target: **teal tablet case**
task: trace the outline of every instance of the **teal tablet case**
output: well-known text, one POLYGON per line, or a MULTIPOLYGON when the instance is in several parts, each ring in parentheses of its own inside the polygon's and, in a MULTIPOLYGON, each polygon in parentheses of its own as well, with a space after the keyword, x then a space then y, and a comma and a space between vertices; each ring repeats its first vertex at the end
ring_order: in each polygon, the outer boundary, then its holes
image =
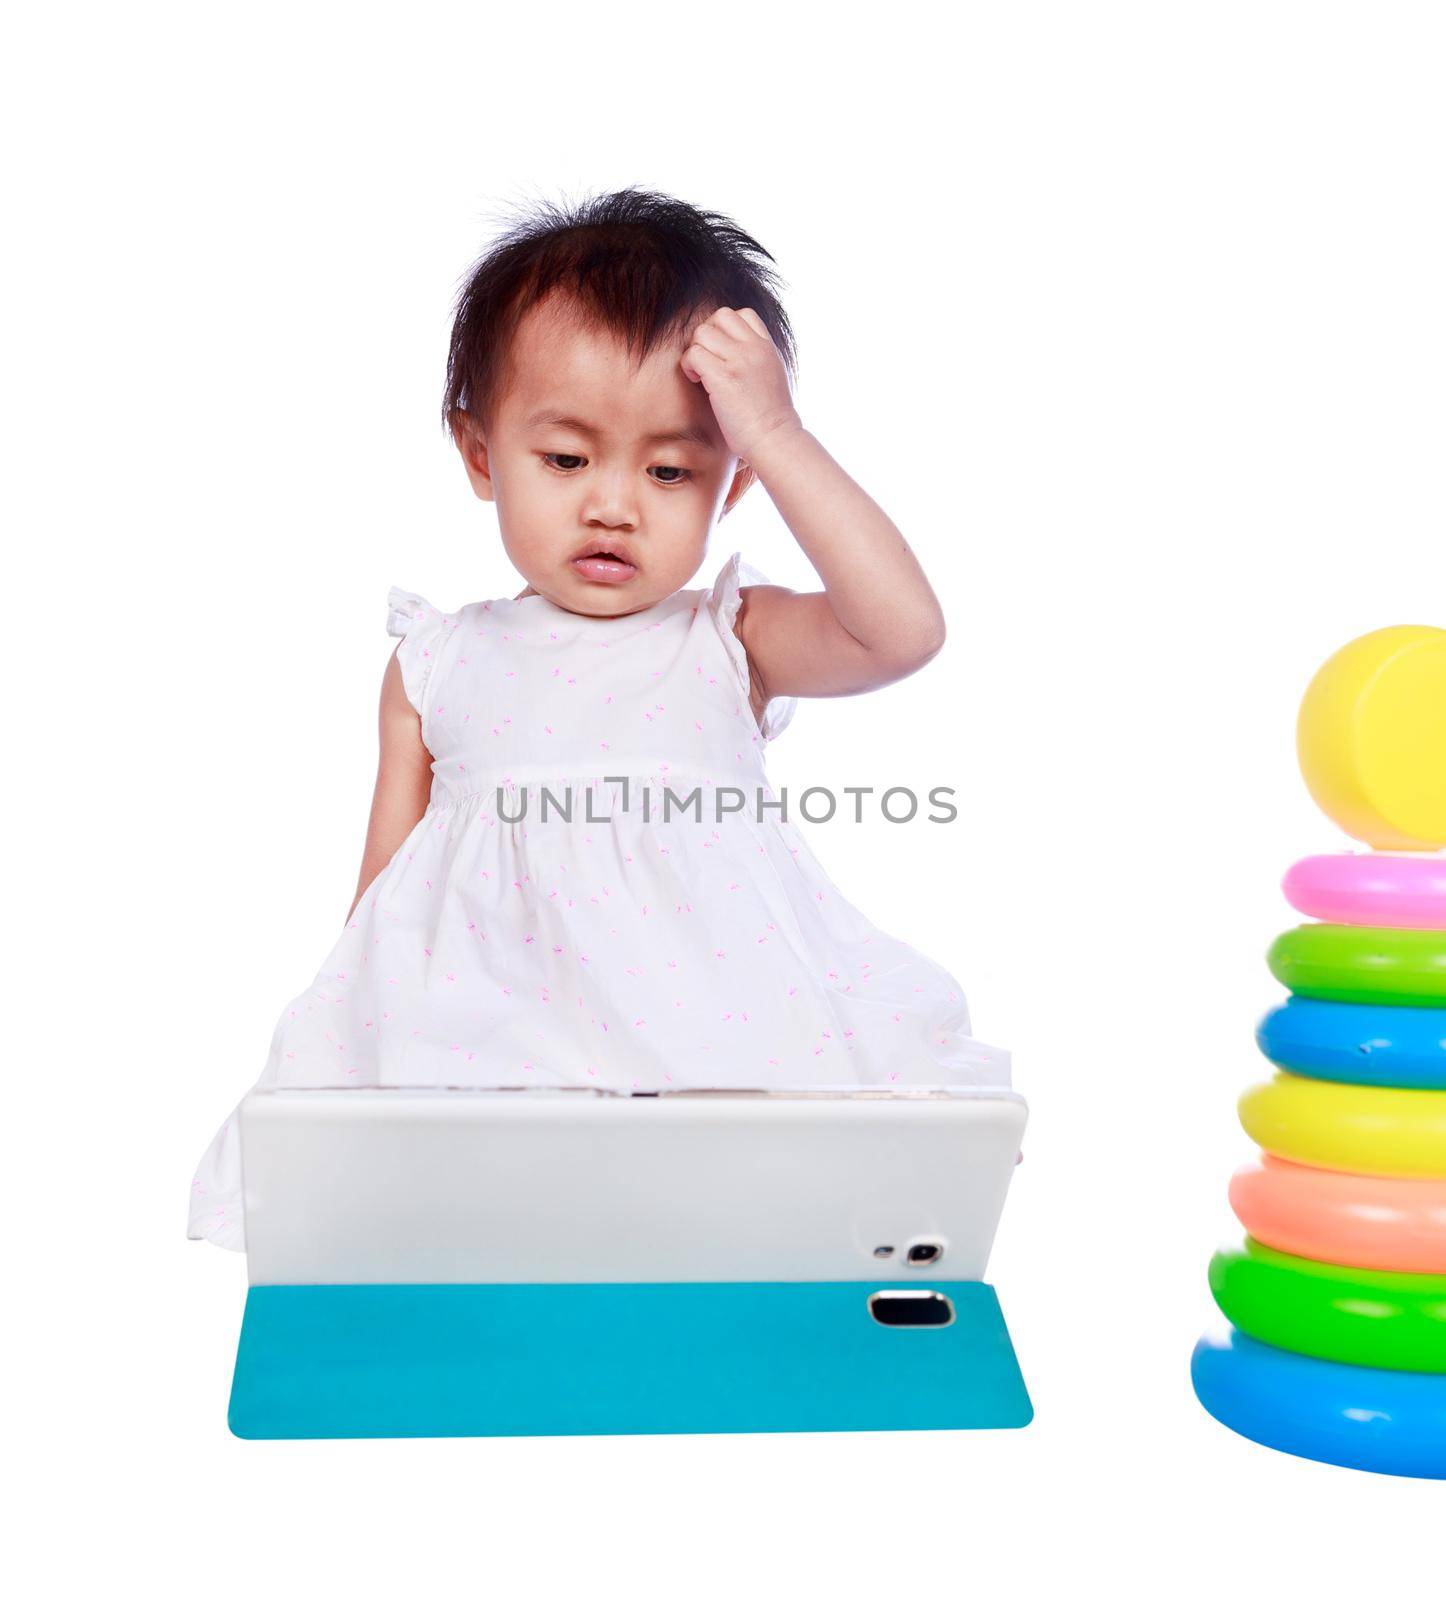
POLYGON ((928 1282, 928 1289, 950 1297, 955 1319, 945 1326, 885 1327, 870 1316, 869 1295, 902 1287, 896 1282, 257 1286, 248 1293, 228 1415, 232 1432, 247 1439, 692 1433, 1017 1428, 1031 1421, 1032 1410, 994 1290, 981 1282, 928 1282))

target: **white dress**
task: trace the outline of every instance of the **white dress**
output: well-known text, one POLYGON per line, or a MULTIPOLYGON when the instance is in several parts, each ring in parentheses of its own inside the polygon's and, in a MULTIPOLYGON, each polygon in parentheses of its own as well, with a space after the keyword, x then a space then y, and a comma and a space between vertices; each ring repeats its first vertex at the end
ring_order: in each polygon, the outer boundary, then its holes
MULTIPOLYGON (((733 629, 741 583, 766 581, 733 554, 710 590, 684 590, 635 615, 601 619, 568 612, 542 596, 480 602, 443 614, 416 595, 392 589, 389 619, 407 696, 420 715, 433 773, 429 808, 362 898, 313 982, 282 1011, 260 1083, 275 1086, 583 1086, 629 1092, 684 1088, 922 1086, 996 1091, 1010 1082, 1008 1053, 972 1038, 962 989, 942 967, 876 927, 838 893, 796 829, 770 807, 763 747, 791 721, 794 700, 773 700, 759 728, 750 707, 747 656, 733 629)), ((239 1143, 234 1112, 209 1147, 193 1182, 189 1235, 242 1249, 239 1143)))

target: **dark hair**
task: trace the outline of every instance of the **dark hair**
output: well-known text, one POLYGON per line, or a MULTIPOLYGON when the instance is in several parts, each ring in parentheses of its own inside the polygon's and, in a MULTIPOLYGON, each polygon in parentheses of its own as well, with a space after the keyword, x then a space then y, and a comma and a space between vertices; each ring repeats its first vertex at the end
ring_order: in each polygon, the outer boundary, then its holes
POLYGON ((526 312, 555 288, 572 295, 587 320, 619 336, 639 361, 670 337, 680 337, 690 316, 724 306, 751 307, 761 318, 791 375, 797 370, 793 330, 775 291, 782 285, 767 251, 727 217, 651 191, 629 188, 573 203, 544 202, 511 223, 471 270, 455 304, 442 421, 450 429, 455 408, 484 419, 492 403, 513 332, 526 312))

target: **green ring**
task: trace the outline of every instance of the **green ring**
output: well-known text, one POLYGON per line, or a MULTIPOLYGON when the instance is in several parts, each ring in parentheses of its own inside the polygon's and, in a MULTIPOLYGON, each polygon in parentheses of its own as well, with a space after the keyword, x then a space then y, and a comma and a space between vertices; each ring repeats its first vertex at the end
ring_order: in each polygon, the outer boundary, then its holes
POLYGON ((1310 922, 1282 934, 1271 947, 1267 958, 1272 974, 1296 995, 1313 999, 1366 1004, 1375 1003, 1429 1007, 1446 1006, 1446 930, 1363 927, 1310 922))
POLYGON ((1239 1331, 1278 1348, 1329 1361, 1400 1371, 1446 1373, 1446 1275, 1399 1273, 1344 1267, 1275 1251, 1247 1236, 1244 1249, 1220 1250, 1210 1262, 1210 1288, 1222 1312, 1239 1331))

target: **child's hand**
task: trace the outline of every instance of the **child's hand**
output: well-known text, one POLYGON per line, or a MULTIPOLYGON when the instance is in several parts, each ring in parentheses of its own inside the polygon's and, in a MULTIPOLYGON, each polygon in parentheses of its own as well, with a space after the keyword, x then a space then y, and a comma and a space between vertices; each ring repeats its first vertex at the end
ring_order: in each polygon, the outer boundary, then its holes
POLYGON ((793 405, 786 369, 761 319, 752 309, 721 308, 697 327, 679 365, 688 380, 703 383, 721 431, 731 452, 746 461, 760 440, 780 430, 801 429, 802 423, 793 405))
POLYGON ((763 486, 824 585, 824 591, 801 593, 770 584, 746 585, 734 629, 749 658, 750 676, 759 705, 776 696, 853 694, 881 685, 917 669, 941 648, 945 633, 942 607, 898 527, 804 427, 792 403, 787 370, 761 319, 752 309, 721 308, 697 326, 680 360, 681 371, 690 381, 702 383, 726 443, 763 486))

